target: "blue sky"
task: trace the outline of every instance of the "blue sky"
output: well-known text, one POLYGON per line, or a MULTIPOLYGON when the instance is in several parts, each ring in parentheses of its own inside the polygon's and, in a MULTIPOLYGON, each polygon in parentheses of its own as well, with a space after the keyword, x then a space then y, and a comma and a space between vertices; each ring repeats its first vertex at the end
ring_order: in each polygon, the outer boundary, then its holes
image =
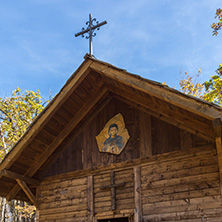
POLYGON ((88 40, 74 37, 75 33, 80 31, 84 27, 90 13, 100 22, 107 20, 108 24, 104 26, 97 32, 97 36, 93 40, 93 47, 94 55, 99 59, 125 69, 130 72, 158 82, 166 82, 169 86, 178 88, 180 74, 186 71, 192 75, 197 74, 199 68, 202 68, 201 81, 207 80, 214 72, 222 61, 222 33, 213 38, 210 26, 214 20, 216 9, 222 6, 221 0, 105 0, 62 0, 0 0, 0 97, 9 96, 12 90, 19 87, 23 90, 41 91, 43 97, 48 98, 49 92, 55 95, 60 89, 69 77, 83 61, 83 57, 88 51, 88 40))

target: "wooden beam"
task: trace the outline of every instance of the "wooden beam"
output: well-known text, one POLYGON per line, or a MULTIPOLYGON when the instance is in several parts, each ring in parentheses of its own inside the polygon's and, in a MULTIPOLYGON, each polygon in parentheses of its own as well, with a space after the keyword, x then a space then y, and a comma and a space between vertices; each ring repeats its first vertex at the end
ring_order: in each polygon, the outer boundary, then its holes
POLYGON ((88 182, 87 187, 88 199, 87 197, 88 201, 88 221, 91 222, 93 221, 94 213, 94 198, 93 183, 94 183, 93 180, 93 175, 89 175, 91 176, 88 176, 88 182))
POLYGON ((32 185, 37 186, 40 184, 40 181, 36 179, 22 175, 5 169, 3 170, 1 170, 0 175, 3 176, 13 179, 16 179, 14 180, 18 179, 23 181, 27 183, 32 185))
MULTIPOLYGON (((67 125, 59 134, 55 139, 48 147, 45 151, 38 159, 33 166, 31 166, 25 174, 27 176, 32 177, 37 171, 45 162, 52 154, 55 150, 64 140, 69 134, 80 122, 85 116, 93 107, 104 95, 107 91, 107 88, 102 85, 99 86, 101 87, 98 87, 96 92, 92 95, 86 103, 79 111, 70 121, 67 125)), ((15 196, 19 191, 19 187, 15 186, 9 193, 6 198, 9 200, 13 199, 15 196)))
POLYGON ((221 118, 217 118, 213 121, 213 125, 215 133, 215 137, 221 137, 222 135, 222 131, 221 126, 222 128, 222 123, 220 119, 221 118))
MULTIPOLYGON (((98 220, 104 220, 105 217, 109 222, 108 218, 109 219, 117 218, 128 217, 129 221, 130 222, 134 222, 133 217, 134 219, 134 210, 132 209, 129 209, 125 210, 119 210, 113 211, 99 212, 95 214, 96 216, 95 215, 95 220, 92 222, 98 222, 98 220)), ((119 220, 117 219, 116 219, 117 221, 119 220)))
POLYGON ((58 109, 60 107, 79 85, 81 83, 91 70, 90 71, 89 67, 92 62, 91 60, 88 60, 82 63, 82 64, 70 78, 65 85, 61 90, 58 95, 54 98, 32 124, 30 129, 24 135, 9 153, 8 155, 3 161, 0 165, 0 171, 3 169, 9 169, 10 167, 25 148, 31 139, 36 136, 39 132, 45 125, 46 124, 48 119, 52 117, 52 116, 58 109))
POLYGON ((182 108, 202 116, 208 119, 212 120, 216 118, 222 118, 222 114, 220 108, 203 102, 199 100, 183 94, 178 91, 177 90, 165 87, 161 84, 157 83, 144 79, 139 76, 133 75, 117 68, 111 65, 106 64, 95 60, 93 62, 90 66, 92 69, 114 80, 125 84, 133 88, 149 94, 182 108))
POLYGON ((115 90, 117 95, 119 95, 126 98, 135 97, 137 97, 133 100, 132 100, 135 104, 139 104, 148 108, 152 110, 156 113, 162 114, 170 119, 179 119, 181 123, 185 124, 186 125, 196 127, 194 128, 202 130, 205 132, 206 130, 208 135, 209 133, 214 139, 214 132, 212 122, 204 118, 197 115, 186 110, 184 110, 174 105, 173 105, 149 95, 148 95, 144 93, 140 93, 137 89, 136 91, 129 88, 130 87, 124 88, 122 85, 114 86, 111 85, 111 90, 115 90))
MULTIPOLYGON (((107 185, 105 185, 100 188, 101 190, 105 189, 109 189, 114 188, 123 187, 125 184, 125 182, 122 182, 122 183, 107 185)), ((111 176, 111 180, 113 181, 114 176, 111 176)))
POLYGON ((186 131, 194 135, 202 138, 208 141, 215 142, 214 138, 209 136, 210 135, 203 134, 197 130, 194 129, 184 124, 180 123, 176 120, 172 118, 167 117, 157 112, 153 111, 150 109, 139 104, 135 104, 135 102, 129 101, 130 100, 124 98, 117 95, 116 94, 116 98, 144 112, 151 115, 152 116, 156 118, 166 122, 186 131))
POLYGON ((130 92, 126 92, 125 90, 117 88, 112 86, 108 86, 109 90, 111 90, 115 95, 116 93, 116 98, 118 98, 126 103, 127 103, 152 115, 155 117, 165 121, 180 128, 188 131, 195 135, 199 136, 209 141, 214 141, 215 136, 214 138, 213 126, 212 125, 212 130, 210 130, 210 126, 200 122, 199 124, 194 120, 195 125, 192 125, 192 121, 187 117, 182 118, 179 118, 181 115, 178 116, 175 112, 167 110, 168 109, 160 106, 162 105, 157 105, 157 104, 153 106, 150 101, 143 97, 134 93, 134 94, 130 92))
POLYGON ((16 179, 17 182, 22 189, 28 197, 33 204, 34 204, 37 209, 38 207, 37 201, 35 197, 29 188, 24 181, 20 180, 21 179, 16 179))
POLYGON ((142 210, 141 193, 141 170, 139 166, 135 167, 134 168, 134 185, 135 201, 135 222, 139 222, 142 221, 142 210))
POLYGON ((222 123, 220 119, 218 118, 216 119, 215 119, 213 123, 215 131, 216 143, 217 152, 218 162, 219 171, 220 181, 220 186, 221 196, 222 194, 222 123))

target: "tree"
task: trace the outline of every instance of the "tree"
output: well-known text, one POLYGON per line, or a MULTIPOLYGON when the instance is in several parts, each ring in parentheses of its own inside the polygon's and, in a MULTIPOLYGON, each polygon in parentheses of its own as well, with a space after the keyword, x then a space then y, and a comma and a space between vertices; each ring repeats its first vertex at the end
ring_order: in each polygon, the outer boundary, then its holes
POLYGON ((198 73, 195 77, 188 75, 186 71, 185 73, 185 78, 180 79, 180 91, 181 91, 186 94, 194 96, 200 98, 209 102, 212 102, 220 106, 222 106, 222 65, 221 63, 219 67, 216 71, 216 75, 211 76, 209 80, 202 83, 201 82, 200 84, 198 79, 200 74, 201 74, 201 70, 199 69, 198 73))
POLYGON ((207 101, 215 103, 220 106, 222 106, 222 64, 220 64, 218 69, 216 70, 216 74, 210 77, 209 81, 205 81, 204 84, 206 91, 205 96, 204 94, 204 99, 207 101))
MULTIPOLYGON (((49 101, 43 102, 39 89, 37 92, 29 91, 28 90, 22 93, 20 88, 15 89, 10 97, 0 98, 0 163, 5 156, 12 148, 19 139, 24 133, 27 129, 30 124, 39 114, 44 108, 44 105, 49 101)), ((1 212, 0 217, 0 221, 23 221, 27 218, 33 218, 35 207, 23 202, 14 200, 9 202, 7 202, 5 198, 0 198, 0 208, 1 212)))
POLYGON ((204 99, 203 98, 205 92, 203 84, 202 84, 198 82, 197 81, 201 73, 201 69, 199 69, 197 74, 194 77, 187 74, 189 73, 185 72, 185 77, 184 79, 180 79, 180 90, 186 94, 194 96, 200 98, 204 99))
POLYGON ((211 26, 213 30, 213 35, 217 36, 218 35, 218 31, 221 29, 222 25, 222 11, 219 7, 216 11, 215 19, 218 19, 219 21, 215 23, 214 22, 211 26))
POLYGON ((31 91, 26 91, 22 93, 20 88, 18 88, 12 92, 12 96, 4 98, 0 98, 0 159, 1 161, 4 157, 10 150, 13 146, 24 133, 30 124, 43 109, 44 105, 42 101, 42 98, 39 91, 35 92, 31 91))

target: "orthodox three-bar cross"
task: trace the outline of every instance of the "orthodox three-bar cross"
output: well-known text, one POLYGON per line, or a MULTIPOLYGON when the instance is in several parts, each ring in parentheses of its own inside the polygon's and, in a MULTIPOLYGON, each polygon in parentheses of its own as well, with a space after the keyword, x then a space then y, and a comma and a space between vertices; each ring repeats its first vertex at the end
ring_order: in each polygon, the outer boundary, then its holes
POLYGON ((89 21, 85 22, 87 23, 85 24, 89 26, 85 29, 86 28, 82 28, 82 31, 75 34, 75 38, 76 37, 80 35, 84 38, 84 34, 87 33, 88 33, 88 36, 86 36, 86 39, 89 39, 89 52, 91 56, 93 54, 92 43, 92 37, 95 37, 96 36, 95 29, 99 30, 101 28, 99 27, 108 23, 105 21, 104 21, 100 23, 97 21, 96 20, 96 18, 93 18, 92 20, 92 14, 89 14, 89 21), (93 22, 96 22, 96 24, 94 25, 93 26, 93 22))
POLYGON ((112 203, 112 210, 115 210, 116 208, 116 188, 121 187, 122 187, 126 184, 123 182, 124 183, 115 184, 115 172, 113 171, 111 171, 110 176, 111 185, 102 186, 100 189, 102 190, 105 189, 111 189, 112 203))

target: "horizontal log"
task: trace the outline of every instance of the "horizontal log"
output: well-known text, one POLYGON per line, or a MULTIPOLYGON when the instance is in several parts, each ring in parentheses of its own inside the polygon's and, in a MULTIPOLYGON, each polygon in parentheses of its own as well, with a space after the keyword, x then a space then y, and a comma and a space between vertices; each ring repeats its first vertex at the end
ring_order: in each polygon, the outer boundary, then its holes
MULTIPOLYGON (((126 170, 116 171, 115 174, 115 181, 121 178, 124 179, 128 179, 129 181, 129 178, 133 178, 134 176, 133 171, 132 169, 128 169, 126 170)), ((106 173, 102 174, 96 175, 94 177, 94 183, 96 184, 105 180, 110 180, 110 173, 106 173)))
POLYGON ((203 189, 201 185, 194 184, 188 185, 185 187, 184 188, 185 191, 181 191, 182 189, 178 192, 177 186, 171 189, 171 191, 167 193, 167 189, 163 188, 159 189, 152 189, 147 192, 148 191, 143 191, 142 194, 142 202, 145 203, 155 203, 163 201, 172 200, 176 200, 193 198, 197 197, 212 196, 217 195, 220 193, 219 184, 217 183, 216 187, 210 186, 215 184, 211 183, 208 183, 209 182, 205 183, 208 188, 203 189), (156 191, 159 190, 161 191, 156 191))
POLYGON ((87 191, 85 190, 73 190, 73 192, 67 192, 63 194, 59 194, 52 196, 45 197, 43 196, 38 198, 41 203, 46 203, 60 200, 75 199, 81 199, 85 197, 87 197, 87 191))
POLYGON ((123 182, 124 183, 120 183, 111 185, 107 185, 100 187, 101 190, 106 189, 115 188, 120 187, 124 187, 125 183, 123 182))
POLYGON ((87 198, 85 197, 83 198, 73 199, 69 198, 71 199, 60 200, 56 200, 53 202, 41 203, 40 201, 39 206, 40 211, 42 209, 46 209, 46 208, 48 209, 62 207, 68 206, 72 206, 80 204, 87 203, 87 198))
MULTIPOLYGON (((116 200, 126 199, 130 198, 134 198, 134 194, 132 189, 131 192, 127 192, 126 194, 126 192, 122 193, 123 192, 116 194, 116 200)), ((95 197, 94 202, 96 203, 97 201, 97 203, 111 200, 111 194, 110 191, 108 195, 103 195, 99 197, 95 197)))
MULTIPOLYGON (((116 178, 115 176, 115 183, 117 184, 119 184, 126 183, 124 184, 128 183, 132 183, 133 181, 133 177, 129 176, 130 177, 125 176, 121 178, 116 178)), ((95 182, 94 186, 95 190, 97 188, 101 188, 103 186, 109 186, 110 184, 110 178, 107 178, 106 180, 98 182, 95 182)))
MULTIPOLYGON (((194 190, 187 191, 181 192, 173 192, 170 194, 156 194, 155 196, 155 190, 153 193, 151 189, 150 191, 151 195, 148 194, 144 192, 142 192, 142 202, 143 204, 150 203, 156 203, 164 201, 177 200, 195 198, 209 196, 215 196, 220 194, 220 190, 218 185, 216 188, 209 188, 200 190, 196 190, 194 187, 194 190)), ((198 187, 197 185, 196 187, 198 187)))
POLYGON ((46 191, 51 190, 52 190, 64 188, 79 186, 83 186, 87 187, 87 178, 85 177, 83 178, 67 179, 61 179, 54 182, 42 183, 41 183, 40 187, 41 191, 48 190, 46 191))
POLYGON ((202 210, 188 211, 172 213, 165 213, 148 215, 144 215, 143 217, 143 221, 146 222, 166 221, 179 221, 188 219, 192 221, 194 219, 199 219, 199 222, 200 220, 205 218, 206 220, 211 221, 210 219, 213 218, 217 218, 221 220, 222 210, 221 208, 217 209, 210 209, 202 210))
MULTIPOLYGON (((87 217, 82 217, 80 218, 66 218, 62 219, 62 222, 86 222, 87 221, 87 217)), ((47 222, 61 222, 61 219, 57 219, 59 220, 55 219, 49 220, 47 219, 47 222)), ((39 222, 45 222, 46 220, 39 220, 39 222)))
POLYGON ((111 211, 111 201, 109 206, 100 206, 98 207, 94 206, 94 212, 95 214, 108 211, 111 211))
POLYGON ((154 174, 158 174, 175 171, 183 169, 188 169, 201 166, 205 166, 214 164, 217 165, 217 156, 213 155, 215 154, 209 155, 211 154, 207 154, 203 156, 191 157, 186 158, 180 161, 174 160, 176 161, 167 162, 154 165, 150 166, 142 166, 141 169, 141 175, 144 176, 149 176, 154 174))
POLYGON ((39 198, 44 197, 48 197, 52 196, 63 195, 69 193, 70 195, 74 195, 81 192, 86 192, 87 188, 86 185, 80 185, 76 186, 64 188, 61 188, 59 187, 53 190, 52 189, 46 190, 41 191, 39 194, 39 198))
POLYGON ((195 222, 206 221, 210 219, 210 222, 221 222, 221 219, 219 217, 215 218, 217 217, 211 218, 213 217, 208 218, 204 216, 198 219, 190 219, 180 220, 180 222, 195 222))
POLYGON ((180 178, 197 175, 201 175, 205 174, 214 173, 218 172, 218 165, 208 165, 206 166, 194 167, 194 168, 178 170, 174 171, 166 172, 160 173, 162 174, 156 173, 152 174, 154 175, 150 175, 142 176, 141 178, 141 182, 144 183, 149 183, 162 180, 168 180, 176 178, 180 178))
POLYGON ((130 210, 126 209, 127 210, 120 210, 112 211, 108 211, 97 213, 95 215, 97 219, 112 218, 119 218, 124 216, 126 217, 130 217, 134 215, 134 209, 130 210))
POLYGON ((82 217, 86 217, 88 213, 87 210, 81 210, 83 211, 70 212, 66 212, 54 214, 48 215, 41 215, 40 213, 40 220, 44 220, 57 219, 57 220, 60 219, 60 221, 63 221, 63 219, 70 218, 79 218, 81 219, 82 217))
MULTIPOLYGON (((126 189, 132 187, 134 187, 134 183, 133 182, 130 182, 126 183, 124 187, 118 187, 116 190, 116 192, 122 192, 126 189)), ((98 187, 94 189, 94 194, 99 192, 103 192, 104 191, 99 188, 101 187, 98 187)))
POLYGON ((50 215, 59 213, 70 212, 76 212, 84 210, 87 210, 87 204, 85 203, 81 204, 80 204, 72 206, 61 207, 57 208, 47 209, 48 208, 44 209, 43 209, 39 211, 40 213, 40 215, 50 215))
MULTIPOLYGON (((124 187, 124 189, 120 189, 122 190, 118 189, 117 188, 116 193, 118 196, 122 194, 124 195, 125 194, 129 194, 134 192, 134 187, 132 186, 128 187, 124 187)), ((99 192, 99 189, 98 192, 94 192, 94 198, 97 198, 109 196, 111 195, 110 191, 111 192, 110 190, 102 191, 99 192)))
MULTIPOLYGON (((133 203, 129 203, 125 204, 119 205, 117 203, 117 209, 120 210, 131 210, 129 209, 134 210, 135 208, 135 204, 133 203)), ((108 211, 111 211, 111 203, 110 206, 105 206, 95 207, 94 211, 95 213, 96 214, 108 211)))
POLYGON ((196 198, 194 198, 179 200, 167 201, 156 203, 148 204, 144 204, 143 207, 143 213, 146 215, 158 214, 167 213, 186 212, 198 210, 213 209, 220 208, 221 206, 221 200, 219 194, 218 196, 196 198))
POLYGON ((180 178, 177 178, 166 180, 155 181, 148 184, 146 183, 144 183, 141 185, 142 189, 145 189, 161 187, 173 186, 185 184, 193 183, 197 181, 203 181, 201 182, 212 180, 218 180, 219 178, 219 174, 217 171, 216 173, 212 173, 200 175, 197 175, 180 178))
POLYGON ((40 184, 40 181, 36 179, 22 175, 8 170, 4 169, 2 171, 1 169, 0 176, 2 176, 7 177, 15 180, 18 179, 23 181, 27 183, 32 185, 37 186, 40 184))
POLYGON ((110 197, 110 201, 99 202, 95 202, 94 208, 97 209, 95 208, 99 208, 102 207, 100 208, 105 207, 111 207, 112 202, 111 204, 111 199, 110 197))
MULTIPOLYGON (((191 198, 187 199, 175 200, 164 201, 156 203, 152 203, 144 204, 144 209, 147 208, 152 207, 159 208, 170 207, 172 208, 180 206, 185 206, 196 205, 196 206, 201 204, 204 203, 212 204, 213 203, 220 203, 221 200, 220 195, 216 195, 218 196, 209 196, 205 197, 191 198)), ((208 206, 209 208, 212 206, 208 206)))
MULTIPOLYGON (((130 204, 134 204, 134 197, 129 197, 125 199, 118 199, 116 200, 116 204, 120 206, 121 205, 126 206, 124 207, 128 207, 126 205, 130 204)), ((95 207, 110 206, 111 206, 111 201, 103 201, 105 202, 101 202, 95 203, 95 207)))

